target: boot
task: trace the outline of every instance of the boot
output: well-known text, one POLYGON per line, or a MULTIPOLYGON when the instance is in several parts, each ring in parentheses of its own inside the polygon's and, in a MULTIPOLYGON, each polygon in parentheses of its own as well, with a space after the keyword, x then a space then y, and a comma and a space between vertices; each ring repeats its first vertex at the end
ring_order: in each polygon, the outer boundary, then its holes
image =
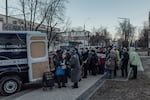
POLYGON ((78 88, 78 82, 75 82, 73 86, 71 87, 74 88, 78 88))
POLYGON ((63 84, 62 82, 62 87, 67 87, 64 82, 63 84))
POLYGON ((61 84, 59 82, 58 84, 58 88, 61 88, 61 84))

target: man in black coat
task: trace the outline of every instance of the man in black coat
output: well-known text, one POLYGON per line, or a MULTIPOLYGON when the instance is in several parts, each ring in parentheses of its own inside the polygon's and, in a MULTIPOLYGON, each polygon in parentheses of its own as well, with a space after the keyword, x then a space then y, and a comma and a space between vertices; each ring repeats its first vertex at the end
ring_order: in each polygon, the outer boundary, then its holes
POLYGON ((92 75, 96 75, 96 74, 97 68, 96 70, 98 62, 98 58, 96 53, 95 50, 91 50, 91 53, 89 61, 89 66, 90 70, 92 73, 92 75))
POLYGON ((125 79, 128 75, 128 67, 129 55, 126 48, 124 48, 123 51, 123 57, 121 61, 122 61, 121 72, 122 70, 122 77, 125 77, 125 79), (125 75, 124 76, 124 74, 125 74, 125 75))

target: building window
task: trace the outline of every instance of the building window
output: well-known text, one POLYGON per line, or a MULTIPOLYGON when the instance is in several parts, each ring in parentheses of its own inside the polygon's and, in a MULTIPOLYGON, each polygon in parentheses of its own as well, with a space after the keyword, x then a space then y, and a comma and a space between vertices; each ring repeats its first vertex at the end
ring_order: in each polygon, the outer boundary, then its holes
POLYGON ((17 21, 13 21, 13 24, 17 24, 17 21))
POLYGON ((24 22, 23 21, 19 19, 19 21, 18 19, 19 24, 24 24, 24 22))
POLYGON ((3 23, 3 18, 0 18, 0 22, 1 20, 3 23))

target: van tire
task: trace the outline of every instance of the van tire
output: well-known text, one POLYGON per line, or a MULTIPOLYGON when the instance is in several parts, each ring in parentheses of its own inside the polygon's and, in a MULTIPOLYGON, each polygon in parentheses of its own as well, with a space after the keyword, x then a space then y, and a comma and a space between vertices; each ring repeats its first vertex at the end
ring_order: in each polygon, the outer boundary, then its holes
POLYGON ((0 81, 0 92, 1 94, 7 96, 5 95, 10 95, 15 93, 19 91, 20 91, 21 87, 21 83, 22 83, 19 77, 17 76, 7 76, 3 77, 0 81))

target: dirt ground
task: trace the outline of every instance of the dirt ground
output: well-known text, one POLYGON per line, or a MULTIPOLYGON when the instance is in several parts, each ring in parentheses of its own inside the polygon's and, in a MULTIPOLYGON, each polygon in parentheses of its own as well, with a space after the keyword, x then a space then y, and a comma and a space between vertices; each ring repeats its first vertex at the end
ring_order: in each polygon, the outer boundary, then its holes
POLYGON ((144 68, 145 71, 143 72, 138 72, 138 79, 136 80, 122 81, 113 81, 109 80, 105 82, 103 86, 98 89, 98 91, 88 100, 150 100, 150 58, 142 58, 142 61, 144 68))

